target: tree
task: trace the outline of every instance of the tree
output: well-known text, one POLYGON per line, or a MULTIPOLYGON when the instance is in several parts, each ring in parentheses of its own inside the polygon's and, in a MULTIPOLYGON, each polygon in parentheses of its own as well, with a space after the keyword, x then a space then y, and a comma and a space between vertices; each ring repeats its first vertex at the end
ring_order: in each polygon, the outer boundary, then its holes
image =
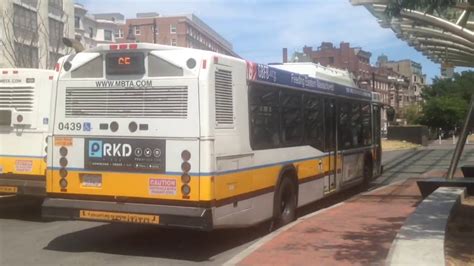
POLYGON ((421 115, 420 106, 416 104, 412 104, 412 105, 407 106, 402 109, 402 115, 406 120, 409 125, 413 125, 421 123, 420 122, 421 115))
MULTIPOLYGON (((66 13, 61 10, 57 16, 56 14, 57 19, 47 17, 43 18, 41 14, 19 5, 12 4, 11 7, 5 8, 3 14, 0 14, 0 24, 4 35, 0 40, 7 61, 14 67, 37 68, 53 68, 60 56, 70 53, 71 49, 64 47, 62 41, 62 37, 68 35, 68 28, 63 25, 67 25, 69 18, 66 13)), ((41 7, 41 1, 36 1, 36 8, 41 7)))
POLYGON ((424 101, 422 105, 422 114, 418 121, 422 124, 434 128, 441 128, 446 131, 461 127, 465 118, 471 96, 474 92, 474 71, 467 71, 460 74, 456 73, 452 79, 443 79, 435 78, 431 87, 427 87, 422 94, 424 101))

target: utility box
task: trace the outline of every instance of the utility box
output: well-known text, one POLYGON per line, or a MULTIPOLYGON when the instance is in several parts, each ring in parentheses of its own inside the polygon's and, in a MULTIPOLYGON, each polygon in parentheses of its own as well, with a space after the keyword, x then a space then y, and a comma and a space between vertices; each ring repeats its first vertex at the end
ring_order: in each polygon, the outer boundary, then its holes
POLYGON ((405 141, 426 146, 428 145, 428 140, 429 132, 427 126, 416 125, 411 126, 389 126, 387 133, 387 140, 398 140, 405 141))

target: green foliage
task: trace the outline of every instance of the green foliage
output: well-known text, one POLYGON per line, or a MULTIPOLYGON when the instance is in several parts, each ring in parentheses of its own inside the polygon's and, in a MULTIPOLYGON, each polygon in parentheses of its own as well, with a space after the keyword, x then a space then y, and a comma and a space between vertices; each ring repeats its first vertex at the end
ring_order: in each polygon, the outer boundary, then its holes
POLYGON ((457 0, 390 0, 385 11, 389 17, 399 17, 402 9, 420 10, 429 14, 433 14, 434 11, 437 11, 439 13, 445 10, 449 7, 455 7, 457 0))
POLYGON ((437 78, 433 80, 433 86, 424 89, 422 95, 424 102, 422 105, 422 115, 419 117, 418 122, 433 128, 441 128, 444 130, 450 130, 456 127, 462 127, 467 111, 470 102, 471 96, 474 92, 474 71, 468 71, 461 74, 456 73, 452 79, 441 79, 437 78))
POLYGON ((402 111, 403 116, 407 121, 408 124, 411 125, 419 124, 420 123, 420 119, 422 115, 420 106, 416 104, 414 104, 404 108, 402 111))

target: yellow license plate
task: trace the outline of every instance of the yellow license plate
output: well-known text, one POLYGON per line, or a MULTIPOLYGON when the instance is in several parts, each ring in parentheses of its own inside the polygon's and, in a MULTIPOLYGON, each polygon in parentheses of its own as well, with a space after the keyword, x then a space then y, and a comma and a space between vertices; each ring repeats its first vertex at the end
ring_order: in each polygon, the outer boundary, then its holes
POLYGON ((106 221, 114 221, 134 223, 147 224, 159 224, 159 216, 153 215, 134 214, 128 213, 110 212, 98 211, 84 210, 80 210, 80 218, 84 219, 88 219, 106 221))
POLYGON ((0 186, 0 192, 3 193, 17 193, 18 190, 17 187, 5 186, 0 186))

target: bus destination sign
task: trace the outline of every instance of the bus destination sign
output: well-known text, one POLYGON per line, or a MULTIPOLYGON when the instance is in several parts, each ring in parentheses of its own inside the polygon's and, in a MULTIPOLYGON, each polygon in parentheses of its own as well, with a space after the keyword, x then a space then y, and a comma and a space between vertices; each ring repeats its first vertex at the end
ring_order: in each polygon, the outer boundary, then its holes
POLYGON ((124 75, 133 74, 140 75, 145 73, 144 60, 144 54, 140 52, 133 53, 111 53, 106 55, 106 71, 107 75, 124 75))

